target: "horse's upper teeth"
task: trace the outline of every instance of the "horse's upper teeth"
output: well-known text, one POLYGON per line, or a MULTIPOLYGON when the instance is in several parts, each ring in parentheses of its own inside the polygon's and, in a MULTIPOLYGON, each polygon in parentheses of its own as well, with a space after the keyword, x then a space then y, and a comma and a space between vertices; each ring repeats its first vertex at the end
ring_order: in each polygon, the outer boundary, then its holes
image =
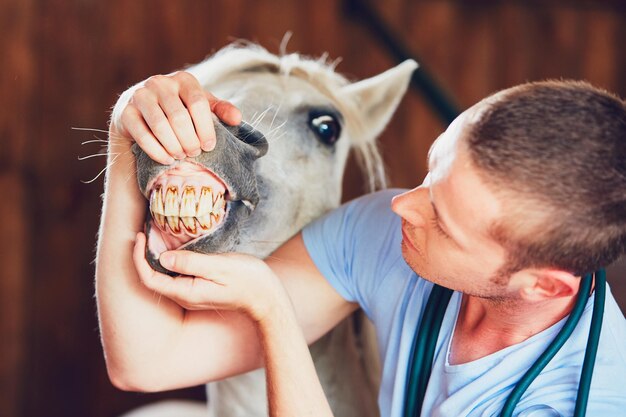
POLYGON ((213 203, 214 208, 213 212, 216 213, 224 206, 224 197, 221 193, 219 194, 218 194, 214 201, 214 205, 213 203))
POLYGON ((207 187, 202 187, 200 196, 197 207, 197 212, 196 216, 199 217, 212 212, 214 206, 213 201, 213 197, 211 189, 207 187))
POLYGON ((191 217, 196 216, 196 205, 195 192, 193 187, 189 186, 184 190, 180 205, 180 217, 191 217))
POLYGON ((163 215, 165 214, 164 209, 163 199, 162 198, 161 187, 157 186, 151 195, 150 204, 150 209, 152 213, 163 215))
POLYGON ((165 197, 164 214, 167 216, 179 216, 179 206, 178 191, 177 187, 168 187, 165 197))

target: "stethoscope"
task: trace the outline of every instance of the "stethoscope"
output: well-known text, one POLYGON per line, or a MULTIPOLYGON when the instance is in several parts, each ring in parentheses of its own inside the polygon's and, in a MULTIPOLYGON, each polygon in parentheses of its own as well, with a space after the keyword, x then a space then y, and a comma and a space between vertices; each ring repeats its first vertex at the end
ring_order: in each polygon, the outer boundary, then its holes
MULTIPOLYGON (((504 417, 511 417, 519 400, 529 386, 565 343, 580 320, 590 293, 592 283, 595 277, 595 296, 591 323, 573 417, 583 417, 586 413, 592 375, 599 342, 604 310, 606 287, 606 273, 603 268, 592 274, 586 274, 582 279, 575 304, 565 324, 551 343, 522 377, 509 395, 499 416, 504 417)), ((432 363, 437 340, 446 309, 452 294, 452 290, 434 284, 412 344, 406 385, 403 417, 419 417, 432 367, 432 363)))

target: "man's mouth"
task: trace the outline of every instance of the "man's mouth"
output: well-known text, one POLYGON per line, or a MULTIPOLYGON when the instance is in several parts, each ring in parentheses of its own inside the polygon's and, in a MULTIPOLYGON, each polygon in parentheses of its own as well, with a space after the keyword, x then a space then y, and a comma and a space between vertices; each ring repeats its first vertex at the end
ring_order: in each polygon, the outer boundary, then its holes
POLYGON ((405 228, 407 226, 404 219, 402 221, 402 225, 401 229, 403 241, 410 249, 416 252, 421 254, 421 251, 414 245, 412 241, 409 237, 407 232, 405 228))

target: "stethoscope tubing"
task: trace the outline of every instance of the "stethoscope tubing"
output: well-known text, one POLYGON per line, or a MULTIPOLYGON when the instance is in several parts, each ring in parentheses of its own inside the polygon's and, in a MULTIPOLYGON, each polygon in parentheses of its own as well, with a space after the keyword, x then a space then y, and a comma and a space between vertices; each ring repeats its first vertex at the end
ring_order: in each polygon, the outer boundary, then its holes
POLYGON ((595 285, 594 306, 588 339, 577 396, 574 417, 585 417, 590 390, 591 383, 599 342, 603 319, 606 294, 606 272, 603 268, 595 273, 595 285))
POLYGON ((435 284, 432 289, 417 331, 414 337, 411 349, 409 371, 405 395, 405 416, 418 416, 422 407, 425 394, 432 367, 427 365, 432 363, 437 340, 448 303, 453 291, 435 284))

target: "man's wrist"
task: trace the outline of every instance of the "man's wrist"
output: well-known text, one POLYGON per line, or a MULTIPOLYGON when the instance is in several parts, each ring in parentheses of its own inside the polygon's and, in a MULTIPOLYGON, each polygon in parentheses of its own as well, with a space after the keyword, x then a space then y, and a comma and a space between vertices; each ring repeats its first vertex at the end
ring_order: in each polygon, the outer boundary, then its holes
POLYGON ((285 290, 280 291, 276 291, 272 297, 268 298, 262 307, 254 309, 256 310, 251 313, 252 317, 256 322, 262 332, 270 330, 274 327, 279 326, 289 320, 295 320, 295 312, 290 299, 285 290))

